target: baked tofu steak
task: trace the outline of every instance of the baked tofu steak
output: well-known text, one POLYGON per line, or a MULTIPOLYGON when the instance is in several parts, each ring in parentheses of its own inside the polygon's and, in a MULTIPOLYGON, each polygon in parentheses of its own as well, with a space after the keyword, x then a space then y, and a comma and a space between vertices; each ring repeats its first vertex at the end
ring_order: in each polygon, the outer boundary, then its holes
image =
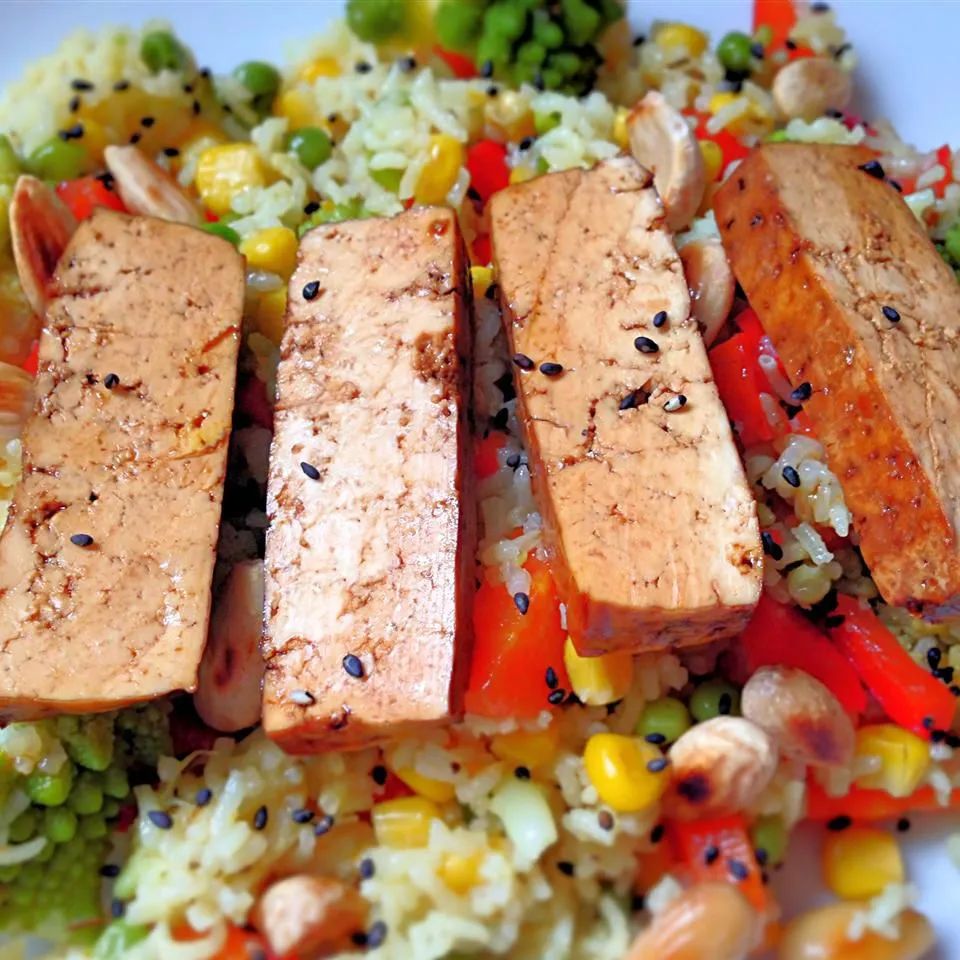
POLYGON ((56 269, 40 344, 35 406, 22 434, 24 469, 0 543, 0 712, 5 718, 103 710, 194 687, 208 625, 212 578, 232 409, 244 287, 243 261, 227 242, 186 226, 99 210, 78 228, 56 269))
POLYGON ((475 509, 465 490, 472 474, 468 422, 470 336, 466 311, 467 279, 463 245, 453 211, 423 207, 389 219, 369 219, 316 228, 304 236, 290 290, 286 332, 282 341, 268 492, 269 527, 266 543, 266 613, 263 724, 267 733, 291 753, 356 747, 458 715, 469 654, 475 555, 475 509))
POLYGON ((960 613, 960 478, 957 431, 960 420, 960 286, 897 191, 875 175, 871 154, 861 148, 783 144, 764 146, 745 159, 714 199, 717 221, 734 271, 779 353, 794 384, 808 382, 814 391, 805 406, 851 509, 865 560, 884 599, 935 620, 960 613))
POLYGON ((572 638, 581 653, 597 654, 619 649, 644 650, 695 644, 737 633, 752 613, 760 593, 762 557, 755 507, 691 309, 684 276, 650 173, 625 156, 601 163, 591 171, 572 170, 535 179, 495 194, 491 207, 491 231, 504 325, 514 358, 520 412, 528 446, 535 490, 545 519, 547 539, 558 560, 559 585, 572 638))

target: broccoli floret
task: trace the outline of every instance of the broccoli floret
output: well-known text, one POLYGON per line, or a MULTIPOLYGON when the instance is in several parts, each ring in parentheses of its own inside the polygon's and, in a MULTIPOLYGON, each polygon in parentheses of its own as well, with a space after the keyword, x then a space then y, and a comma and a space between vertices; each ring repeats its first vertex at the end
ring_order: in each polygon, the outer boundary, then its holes
POLYGON ((137 765, 156 766, 160 756, 172 754, 172 745, 169 728, 170 705, 164 701, 156 701, 122 711, 116 717, 117 749, 120 753, 124 765, 128 767, 137 765))

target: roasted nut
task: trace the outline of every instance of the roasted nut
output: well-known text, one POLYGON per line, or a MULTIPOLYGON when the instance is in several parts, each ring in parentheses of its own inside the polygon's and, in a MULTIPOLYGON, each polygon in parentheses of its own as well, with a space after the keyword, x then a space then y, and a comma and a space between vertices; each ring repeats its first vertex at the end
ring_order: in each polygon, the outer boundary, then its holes
POLYGON ((672 901, 634 941, 624 960, 743 960, 759 942, 760 922, 757 914, 738 890, 732 885, 724 883, 707 883, 691 888, 672 901))
POLYGON ((721 243, 716 240, 703 240, 686 243, 679 251, 690 295, 692 315, 700 329, 705 345, 709 347, 715 339, 731 311, 735 292, 735 279, 721 243))
POLYGON ((672 747, 669 754, 673 769, 671 797, 665 804, 673 815, 685 819, 750 808, 771 780, 776 770, 777 754, 775 745, 766 732, 748 720, 739 717, 719 716, 696 725, 681 736, 672 747))
POLYGON ((47 288, 57 264, 77 226, 74 216, 51 188, 35 177, 24 175, 18 178, 10 201, 9 220, 13 252, 19 280, 23 293, 34 312, 40 316, 44 314, 47 302, 47 288))
POLYGON ((674 231, 685 228, 695 216, 703 196, 706 180, 701 150, 694 134, 683 115, 669 105, 660 92, 652 91, 646 94, 632 110, 627 121, 631 152, 636 160, 653 173, 655 185, 665 208, 667 225, 674 231))
POLYGON ((252 923, 266 938, 272 952, 278 956, 324 957, 349 948, 349 936, 363 928, 366 911, 364 902, 357 891, 335 879, 306 875, 293 875, 275 882, 262 893, 251 914, 252 923))
POLYGON ((835 903, 798 916, 787 925, 778 952, 778 960, 841 960, 854 957, 872 960, 920 960, 936 942, 931 924, 921 913, 907 909, 899 916, 899 933, 893 940, 869 931, 855 941, 849 937, 849 929, 857 914, 865 909, 862 903, 835 903))
POLYGON ((129 212, 192 225, 201 223, 200 211, 196 203, 188 197, 170 175, 134 146, 107 146, 104 151, 105 162, 115 181, 116 188, 129 212))
POLYGON ((779 70, 773 81, 772 93, 779 111, 788 119, 798 118, 809 121, 821 116, 829 109, 843 110, 849 102, 852 94, 851 75, 831 59, 822 57, 811 57, 793 61, 779 70))
POLYGON ((749 680, 743 689, 741 699, 741 714, 774 737, 784 755, 809 765, 820 766, 847 765, 852 759, 855 748, 855 732, 852 722, 838 701, 824 685, 802 670, 783 666, 761 667, 749 680))

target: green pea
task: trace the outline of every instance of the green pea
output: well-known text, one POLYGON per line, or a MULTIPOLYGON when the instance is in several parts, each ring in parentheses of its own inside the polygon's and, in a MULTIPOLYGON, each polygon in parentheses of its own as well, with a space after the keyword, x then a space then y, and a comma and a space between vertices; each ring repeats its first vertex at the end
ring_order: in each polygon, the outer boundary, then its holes
POLYGON ((520 46, 517 51, 516 56, 517 62, 529 65, 538 66, 543 63, 546 56, 546 50, 544 46, 535 41, 528 41, 520 46))
POLYGON ((9 139, 4 135, 0 134, 0 184, 14 184, 21 171, 19 159, 9 139))
POLYGON ((373 43, 385 40, 399 32, 404 27, 405 13, 403 0, 348 0, 346 7, 346 18, 348 26, 359 39, 373 43))
POLYGON ((580 69, 581 65, 581 59, 577 54, 569 51, 561 51, 551 55, 548 61, 550 67, 557 70, 566 77, 574 77, 580 69))
POLYGON ((946 232, 944 240, 944 249, 949 257, 953 260, 954 264, 960 265, 960 220, 951 226, 946 232))
POLYGON ((0 868, 0 883, 7 884, 14 882, 18 877, 21 868, 19 864, 14 864, 0 868))
POLYGON ((110 820, 118 816, 121 808, 121 805, 119 801, 113 798, 105 798, 101 812, 105 818, 105 819, 110 820))
POLYGON ((61 181, 75 179, 81 175, 88 161, 87 150, 77 142, 62 140, 59 136, 55 136, 37 147, 27 158, 26 165, 28 172, 41 179, 55 181, 61 181))
POLYGON ((517 40, 524 32, 527 18, 526 11, 518 4, 512 3, 507 0, 500 0, 487 8, 483 20, 484 31, 509 41, 517 40))
POLYGON ((38 820, 36 811, 32 808, 28 808, 12 821, 9 828, 9 838, 12 843, 22 843, 32 838, 36 832, 38 820))
POLYGON ((600 26, 601 18, 599 13, 583 0, 561 0, 561 7, 568 40, 576 47, 587 43, 594 38, 600 26))
POLYGON ((125 771, 118 767, 112 766, 105 771, 102 783, 102 788, 105 795, 120 800, 126 798, 130 791, 129 783, 125 771))
POLYGON ((174 36, 169 31, 154 31, 145 35, 141 41, 140 56, 144 63, 151 72, 156 74, 164 70, 178 71, 183 69, 189 62, 189 56, 184 48, 174 36))
POLYGON ((279 89, 281 81, 279 73, 273 65, 260 61, 248 61, 237 66, 233 72, 235 78, 248 90, 253 94, 256 101, 262 102, 271 101, 279 89))
POLYGON ((82 772, 78 778, 67 801, 70 808, 78 814, 92 814, 97 813, 102 809, 104 798, 100 778, 93 776, 87 772, 82 772))
POLYGON ((74 778, 75 768, 72 762, 66 761, 56 773, 49 774, 36 770, 27 776, 25 783, 26 793, 33 803, 44 806, 53 807, 62 805, 69 795, 74 778))
POLYGON ((552 50, 562 46, 564 38, 563 31, 560 26, 545 15, 539 16, 535 15, 533 34, 535 40, 548 50, 552 50))
POLYGON ((68 718, 59 718, 57 728, 68 754, 75 763, 90 770, 102 771, 108 767, 113 757, 114 745, 114 719, 109 713, 85 718, 79 721, 76 727, 63 722, 68 718))
POLYGON ((560 89, 563 84, 564 78, 562 72, 555 68, 548 66, 541 71, 541 78, 545 89, 560 89))
POLYGON ((48 808, 44 814, 43 832, 46 837, 54 843, 65 843, 71 840, 77 835, 78 819, 75 813, 66 807, 61 806, 48 808))
POLYGON ((663 742, 669 744, 677 740, 691 725, 690 715, 685 704, 680 700, 670 697, 664 697, 647 703, 638 722, 636 730, 638 736, 647 737, 664 738, 663 742))
POLYGON ((86 839, 91 840, 101 839, 107 836, 108 832, 108 827, 102 814, 91 814, 81 818, 79 822, 79 832, 80 836, 86 839))
POLYGON ((721 679, 713 679, 700 684, 694 691, 689 702, 689 709, 694 718, 700 722, 722 715, 738 714, 740 706, 740 691, 731 684, 721 679))
POLYGON ((717 56, 721 64, 725 69, 738 74, 748 74, 752 67, 752 42, 750 37, 741 32, 733 31, 725 35, 721 40, 717 48, 717 56))
POLYGON ((542 136, 558 126, 559 126, 562 120, 562 114, 558 111, 552 111, 548 113, 534 112, 534 127, 538 136, 542 136))
POLYGON ((754 823, 750 831, 752 845, 759 854, 765 865, 774 866, 782 861, 786 852, 789 836, 782 819, 777 816, 761 816, 754 823))
POLYGON ((241 239, 240 235, 232 227, 221 221, 202 223, 200 229, 213 235, 220 237, 235 246, 239 246, 241 239))
POLYGON ((58 848, 54 843, 47 843, 35 856, 31 862, 42 863, 47 863, 53 859, 55 852, 58 848))
POLYGON ((387 190, 394 193, 398 191, 401 180, 405 171, 402 169, 387 169, 370 170, 370 177, 382 187, 387 190))
MULTIPOLYGON (((441 46, 454 51, 464 51, 471 48, 482 28, 483 18, 483 9, 479 4, 461 0, 444 0, 438 6, 434 15, 434 28, 441 46)), ((483 58, 478 55, 477 62, 483 62, 483 58)))
POLYGON ((333 147, 331 139, 325 130, 317 127, 303 127, 288 133, 285 138, 285 149, 289 152, 294 152, 300 161, 307 169, 312 171, 327 161, 331 157, 333 147))

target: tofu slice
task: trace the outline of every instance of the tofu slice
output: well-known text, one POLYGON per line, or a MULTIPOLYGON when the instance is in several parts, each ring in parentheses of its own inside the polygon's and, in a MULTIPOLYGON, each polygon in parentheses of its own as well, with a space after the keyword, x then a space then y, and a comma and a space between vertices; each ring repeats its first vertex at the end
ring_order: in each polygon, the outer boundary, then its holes
POLYGON ((858 168, 872 157, 860 148, 777 143, 757 149, 735 171, 715 197, 717 221, 734 271, 782 358, 793 384, 810 382, 814 394, 805 405, 851 509, 862 551, 883 598, 933 619, 960 613, 960 480, 957 426, 960 421, 960 286, 896 190, 858 168))
POLYGON ((316 228, 303 238, 298 267, 291 281, 286 333, 282 343, 268 493, 269 527, 266 544, 266 626, 263 724, 267 733, 291 753, 356 747, 458 715, 469 654, 475 555, 475 508, 465 491, 472 474, 467 418, 470 340, 466 312, 466 262, 455 215, 447 209, 414 209, 392 219, 369 219, 316 228))
POLYGON ((57 267, 41 340, 35 406, 23 433, 24 475, 0 541, 0 713, 4 718, 111 709, 195 686, 211 604, 211 582, 230 427, 244 287, 243 261, 228 243, 186 226, 99 210, 77 230, 57 267))
POLYGON ((560 587, 571 635, 582 654, 696 644, 737 633, 751 614, 760 593, 762 557, 755 507, 691 309, 685 278, 650 173, 625 156, 603 163, 590 171, 572 170, 539 178, 495 194, 491 208, 491 233, 505 329, 512 351, 534 362, 533 370, 516 369, 520 411, 549 542, 559 561, 560 587), (561 375, 544 374, 543 363, 561 364, 561 375), (658 326, 654 318, 663 311, 667 320, 658 326))

